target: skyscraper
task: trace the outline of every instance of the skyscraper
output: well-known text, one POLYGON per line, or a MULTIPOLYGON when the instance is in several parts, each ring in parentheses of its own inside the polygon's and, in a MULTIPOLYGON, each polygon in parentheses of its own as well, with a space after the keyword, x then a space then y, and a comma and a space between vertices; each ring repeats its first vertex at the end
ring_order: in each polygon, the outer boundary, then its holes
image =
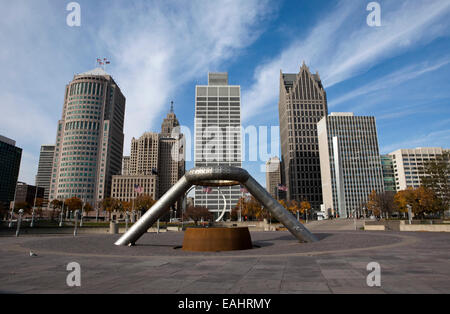
POLYGON ((368 197, 373 190, 381 194, 384 190, 375 117, 356 116, 352 113, 332 113, 331 115, 323 118, 318 124, 318 130, 323 197, 325 209, 331 209, 331 213, 339 213, 339 217, 344 218, 363 213, 364 204, 368 201, 368 197))
POLYGON ((111 195, 112 176, 121 173, 122 168, 123 146, 124 135, 123 130, 126 100, 119 87, 110 75, 100 68, 74 76, 73 81, 66 86, 62 117, 58 124, 50 194, 49 200, 77 197, 90 203, 94 206, 101 200, 111 195))
MULTIPOLYGON (((240 85, 228 85, 228 73, 208 73, 208 85, 196 85, 195 125, 195 135, 194 162, 196 167, 223 165, 241 167, 241 127, 240 104, 240 85)), ((229 187, 213 188, 211 192, 207 189, 200 187, 196 187, 195 194, 195 205, 207 207, 214 214, 216 218, 220 217, 224 209, 229 213, 236 205, 240 197, 240 190, 239 186, 229 187)))
POLYGON ((40 155, 38 169, 35 181, 36 186, 44 188, 44 193, 43 197, 44 201, 43 206, 47 206, 49 198, 51 180, 54 154, 55 150, 55 145, 41 145, 40 155))
POLYGON ((0 205, 7 209, 10 208, 10 204, 14 199, 15 191, 20 167, 22 152, 22 148, 16 147, 16 143, 15 141, 0 135, 0 205))
POLYGON ((285 74, 280 71, 280 88, 279 111, 283 174, 283 178, 288 189, 287 200, 309 201, 313 209, 319 210, 322 203, 322 190, 317 127, 317 123, 328 114, 327 101, 327 96, 318 73, 312 74, 304 62, 298 74, 285 74))
POLYGON ((281 163, 279 158, 277 157, 272 157, 267 161, 266 166, 266 190, 276 199, 281 199, 280 195, 282 191, 279 191, 279 186, 282 182, 281 181, 281 163))
POLYGON ((129 201, 135 198, 140 194, 147 194, 156 200, 169 190, 185 174, 185 164, 183 138, 183 134, 180 133, 179 122, 174 112, 172 102, 170 111, 162 123, 161 134, 151 132, 147 132, 137 139, 133 138, 131 144, 131 155, 123 158, 124 162, 124 167, 121 175, 117 175, 113 177, 113 191, 112 196, 125 201, 129 201))
MULTIPOLYGON (((185 155, 183 141, 184 140, 179 128, 180 124, 174 112, 173 103, 172 101, 170 111, 167 115, 162 124, 160 137, 159 156, 159 167, 158 171, 159 179, 159 197, 165 194, 185 173, 185 155)), ((178 205, 182 203, 179 202, 178 205)))

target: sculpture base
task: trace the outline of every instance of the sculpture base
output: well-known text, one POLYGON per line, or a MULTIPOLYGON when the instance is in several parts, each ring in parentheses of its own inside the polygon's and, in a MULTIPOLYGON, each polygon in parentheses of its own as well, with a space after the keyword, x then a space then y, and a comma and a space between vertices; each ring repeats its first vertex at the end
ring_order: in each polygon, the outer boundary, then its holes
POLYGON ((247 227, 245 228, 188 228, 185 233, 182 250, 186 251, 207 252, 242 250, 253 249, 250 233, 247 227))

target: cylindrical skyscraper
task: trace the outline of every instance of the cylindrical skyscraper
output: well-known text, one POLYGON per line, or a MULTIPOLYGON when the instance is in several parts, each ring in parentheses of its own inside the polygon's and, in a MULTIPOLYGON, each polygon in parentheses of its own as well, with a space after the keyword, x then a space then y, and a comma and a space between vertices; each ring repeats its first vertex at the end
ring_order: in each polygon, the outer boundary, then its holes
POLYGON ((123 131, 125 108, 125 97, 111 76, 100 68, 74 76, 73 81, 66 86, 62 118, 58 123, 55 154, 53 165, 49 201, 56 199, 63 200, 73 197, 78 197, 94 206, 103 199, 110 196, 112 175, 121 174, 124 135, 123 131))

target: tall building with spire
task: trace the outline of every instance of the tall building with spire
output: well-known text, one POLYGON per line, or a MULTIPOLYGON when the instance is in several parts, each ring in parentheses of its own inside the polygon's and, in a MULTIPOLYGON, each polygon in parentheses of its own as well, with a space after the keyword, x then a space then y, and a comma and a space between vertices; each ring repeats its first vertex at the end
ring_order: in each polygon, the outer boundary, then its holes
POLYGON ((113 178, 113 187, 112 196, 123 201, 131 201, 142 193, 149 195, 154 199, 157 199, 167 192, 185 173, 185 163, 183 134, 180 133, 179 122, 174 112, 172 101, 170 111, 162 124, 161 133, 151 132, 146 132, 139 139, 133 138, 131 144, 131 153, 130 157, 124 157, 124 162, 129 163, 120 176, 116 174, 113 178), (136 192, 141 189, 142 192, 136 192))
POLYGON ((170 137, 172 136, 172 132, 175 128, 180 126, 179 122, 174 112, 174 104, 172 100, 170 110, 166 117, 163 121, 161 128, 161 135, 164 137, 170 137))
POLYGON ((160 165, 158 170, 159 176, 159 193, 160 197, 166 193, 185 173, 185 163, 184 140, 183 134, 180 131, 180 124, 174 112, 174 104, 172 100, 170 110, 166 117, 163 121, 161 129, 159 153, 160 165))
POLYGON ((312 74, 303 61, 299 74, 289 74, 280 72, 280 86, 279 109, 280 129, 283 171, 282 172, 283 179, 288 189, 287 200, 309 201, 314 209, 319 210, 322 203, 322 193, 317 124, 322 118, 328 115, 327 96, 318 73, 312 74))
POLYGON ((123 146, 124 136, 123 131, 126 100, 119 87, 112 77, 100 67, 85 73, 75 75, 72 81, 66 86, 62 116, 58 123, 49 199, 50 201, 54 199, 64 200, 73 197, 77 197, 95 206, 98 202, 111 195, 112 176, 121 173, 122 168, 123 146))

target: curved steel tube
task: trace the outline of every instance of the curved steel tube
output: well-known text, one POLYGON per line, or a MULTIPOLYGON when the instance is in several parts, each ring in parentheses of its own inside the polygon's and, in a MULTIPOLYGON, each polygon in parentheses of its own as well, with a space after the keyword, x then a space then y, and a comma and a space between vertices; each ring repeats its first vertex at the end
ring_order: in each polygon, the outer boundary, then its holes
POLYGON ((272 215, 286 227, 299 241, 306 242, 314 242, 318 239, 280 204, 255 180, 251 177, 247 171, 243 169, 229 166, 215 166, 213 167, 207 167, 195 168, 190 170, 149 209, 146 214, 123 235, 115 244, 118 245, 133 245, 163 214, 169 210, 170 206, 176 202, 192 185, 202 185, 206 182, 211 181, 217 182, 224 181, 224 182, 235 181, 239 182, 244 185, 253 196, 266 208, 270 211, 272 215))

